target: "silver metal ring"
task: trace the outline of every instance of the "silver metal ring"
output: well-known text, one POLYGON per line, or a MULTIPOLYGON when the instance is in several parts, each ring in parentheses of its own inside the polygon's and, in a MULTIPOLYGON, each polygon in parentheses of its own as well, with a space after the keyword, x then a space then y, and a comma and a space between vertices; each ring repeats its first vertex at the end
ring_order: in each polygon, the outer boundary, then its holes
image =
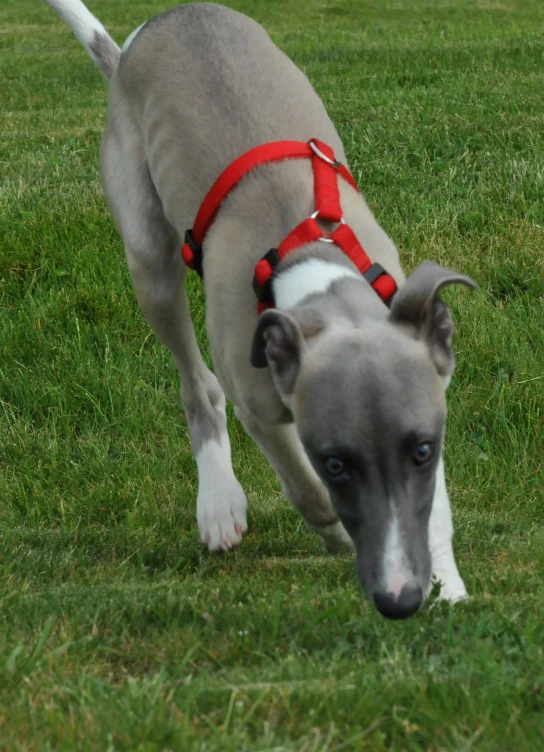
POLYGON ((335 159, 333 160, 326 156, 317 146, 313 141, 310 141, 309 144, 314 153, 326 162, 331 165, 335 167, 339 167, 339 162, 335 159))
MULTIPOLYGON (((315 219, 319 217, 319 211, 315 211, 314 213, 310 215, 310 219, 315 219)), ((346 222, 343 216, 342 216, 339 221, 339 224, 346 224, 346 222)))

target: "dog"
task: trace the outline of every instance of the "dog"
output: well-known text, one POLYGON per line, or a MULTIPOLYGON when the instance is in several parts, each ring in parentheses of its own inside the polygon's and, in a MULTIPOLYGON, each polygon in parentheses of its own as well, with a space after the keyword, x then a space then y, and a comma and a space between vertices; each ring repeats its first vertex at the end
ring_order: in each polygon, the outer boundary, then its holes
POLYGON ((106 201, 122 237, 137 299, 146 319, 172 355, 181 378, 181 396, 198 470, 197 520, 201 540, 213 551, 227 551, 239 545, 246 530, 246 497, 233 472, 225 409, 228 397, 237 416, 278 474, 284 493, 331 552, 349 547, 356 553, 356 573, 365 593, 382 615, 399 620, 417 612, 436 579, 441 583, 440 597, 452 603, 468 597, 452 551, 453 526, 442 457, 446 412, 445 393, 454 368, 451 315, 438 292, 451 283, 476 287, 470 278, 425 261, 405 280, 395 246, 376 221, 346 169, 344 148, 323 104, 304 74, 277 48, 260 25, 239 13, 215 4, 188 4, 153 17, 129 35, 121 50, 80 0, 45 0, 68 24, 109 83, 108 119, 100 150, 100 174, 106 201), (188 264, 202 269, 206 296, 206 319, 215 375, 204 364, 193 329, 184 282, 188 264), (270 145, 297 144, 301 156, 270 159, 270 145), (239 160, 256 160, 223 194, 215 183, 219 177, 231 183, 239 160), (364 271, 368 266, 397 293, 390 300, 364 271), (208 201, 204 236, 195 240, 197 215, 208 201), (258 264, 270 274, 256 286, 258 264), (185 236, 184 260, 179 251, 185 236))

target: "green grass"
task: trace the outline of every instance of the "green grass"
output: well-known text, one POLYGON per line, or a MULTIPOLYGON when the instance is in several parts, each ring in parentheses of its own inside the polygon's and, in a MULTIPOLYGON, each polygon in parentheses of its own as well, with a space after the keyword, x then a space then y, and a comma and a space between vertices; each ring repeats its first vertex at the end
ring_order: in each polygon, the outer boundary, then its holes
MULTIPOLYGON (((544 509, 542 489, 544 138, 542 98, 544 5, 540 0, 321 0, 233 0, 232 5, 262 22, 279 45, 303 68, 324 100, 345 142, 353 172, 379 220, 397 243, 407 271, 427 257, 476 278, 481 291, 447 293, 457 325, 457 370, 450 391, 446 461, 456 523, 455 546, 460 569, 473 596, 467 605, 428 608, 407 623, 389 623, 377 615, 359 592, 350 558, 328 558, 281 495, 278 483, 238 424, 231 422, 235 469, 250 498, 250 532, 239 551, 223 558, 209 555, 198 542, 194 511, 196 471, 178 398, 178 379, 170 358, 150 332, 137 308, 119 240, 100 194, 96 157, 106 111, 106 88, 86 54, 57 16, 39 0, 4 0, 0 9, 0 297, 2 309, 0 336, 0 749, 10 750, 350 751, 355 750, 541 750, 544 746, 544 509)), ((95 1, 91 7, 119 41, 146 18, 167 7, 157 2, 95 1)), ((203 342, 203 291, 193 279, 191 293, 203 342)))

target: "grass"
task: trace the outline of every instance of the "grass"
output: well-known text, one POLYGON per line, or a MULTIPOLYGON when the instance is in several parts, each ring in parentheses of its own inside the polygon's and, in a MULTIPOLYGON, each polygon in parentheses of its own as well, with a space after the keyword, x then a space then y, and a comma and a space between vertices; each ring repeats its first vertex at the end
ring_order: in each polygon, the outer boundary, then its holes
MULTIPOLYGON (((544 5, 538 0, 404 0, 277 0, 233 0, 232 5, 262 22, 275 40, 309 76, 341 132, 355 176, 382 225, 396 241, 407 271, 428 257, 476 278, 480 292, 453 290, 447 294, 456 322, 457 371, 450 389, 446 461, 456 524, 455 549, 472 600, 460 606, 428 608, 404 624, 382 620, 362 597, 349 559, 323 556, 319 540, 305 530, 239 425, 231 421, 235 469, 250 498, 250 534, 236 554, 217 558, 198 543, 194 511, 196 471, 178 398, 178 378, 169 356, 151 334, 136 305, 119 240, 100 195, 96 157, 106 112, 106 87, 79 44, 53 12, 38 0, 4 0, 0 13, 0 78, 3 82, 0 139, 0 354, 0 749, 11 750, 349 751, 354 750, 541 750, 544 744, 544 513, 542 482, 544 140, 542 86, 544 5)), ((95 1, 90 6, 118 40, 165 5, 155 2, 95 1)), ((192 280, 192 302, 204 349, 202 289, 192 280)))

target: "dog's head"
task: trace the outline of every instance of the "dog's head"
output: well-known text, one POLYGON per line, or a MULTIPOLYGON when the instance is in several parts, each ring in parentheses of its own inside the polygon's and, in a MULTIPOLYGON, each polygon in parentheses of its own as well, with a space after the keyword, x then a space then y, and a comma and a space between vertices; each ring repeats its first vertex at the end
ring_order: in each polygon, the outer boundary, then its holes
POLYGON ((459 283, 474 287, 472 280, 427 261, 419 267, 398 292, 388 315, 358 323, 353 318, 312 314, 272 310, 261 315, 252 346, 252 363, 257 366, 269 365, 279 395, 291 411, 302 443, 315 469, 329 491, 335 507, 357 550, 356 572, 366 593, 384 615, 398 619, 416 612, 430 583, 431 565, 428 541, 428 525, 444 434, 446 414, 445 390, 455 366, 451 342, 453 327, 450 311, 438 295, 443 286, 459 283))

